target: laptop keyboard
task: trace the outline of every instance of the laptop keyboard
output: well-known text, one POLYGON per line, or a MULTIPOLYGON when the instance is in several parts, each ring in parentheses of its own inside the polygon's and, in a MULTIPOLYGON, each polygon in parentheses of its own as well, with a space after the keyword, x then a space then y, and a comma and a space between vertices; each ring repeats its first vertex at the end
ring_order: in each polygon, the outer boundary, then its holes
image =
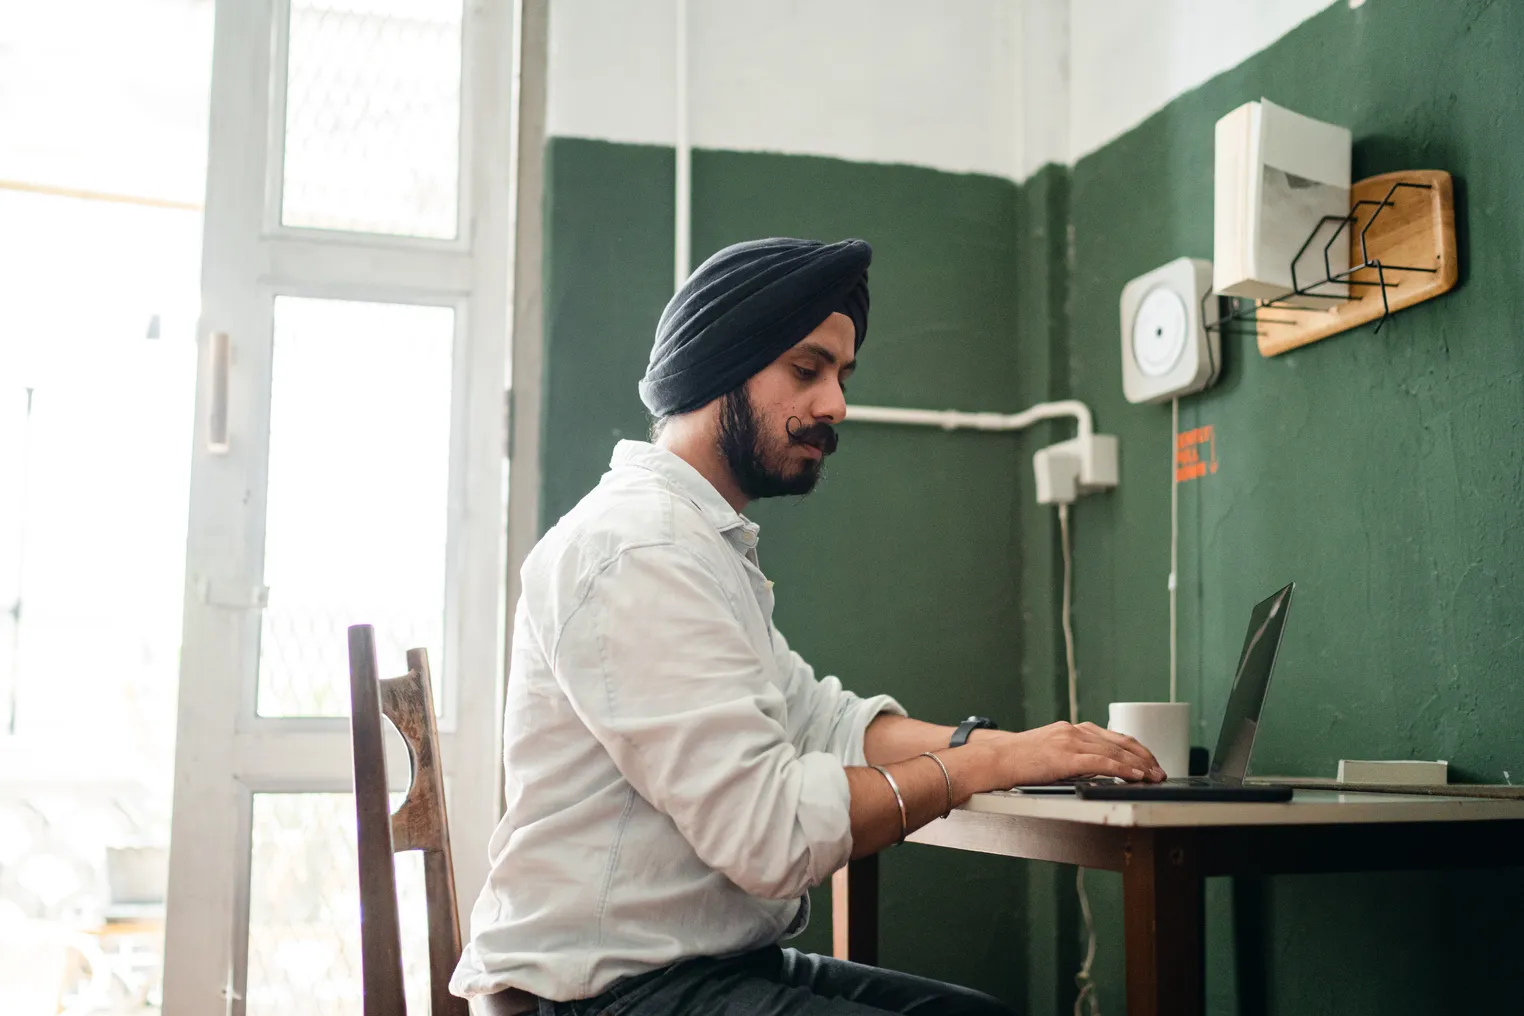
POLYGON ((1218 785, 1208 778, 1204 777, 1185 777, 1168 779, 1161 784, 1134 783, 1111 777, 1088 777, 1069 780, 1056 781, 1061 784, 1086 785, 1112 785, 1165 786, 1180 787, 1184 786, 1197 787, 1213 787, 1218 785))

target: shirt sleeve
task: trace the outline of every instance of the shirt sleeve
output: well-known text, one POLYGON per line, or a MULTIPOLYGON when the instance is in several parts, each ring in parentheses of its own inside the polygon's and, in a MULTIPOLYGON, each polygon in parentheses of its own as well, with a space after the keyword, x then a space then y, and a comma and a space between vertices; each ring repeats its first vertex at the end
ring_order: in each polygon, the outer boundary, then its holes
POLYGON ((800 752, 828 752, 847 766, 865 766, 864 739, 867 727, 880 714, 907 715, 902 706, 892 697, 885 695, 862 698, 844 688, 837 677, 816 678, 813 667, 789 647, 783 635, 774 627, 773 646, 777 664, 784 676, 792 741, 800 752))
POLYGON ((703 861, 755 897, 778 899, 795 898, 845 864, 851 852, 850 795, 842 762, 828 751, 798 751, 783 723, 788 704, 750 640, 722 583, 699 557, 681 546, 659 545, 625 550, 593 580, 586 596, 566 621, 554 650, 554 672, 573 707, 637 793, 669 818, 703 861))

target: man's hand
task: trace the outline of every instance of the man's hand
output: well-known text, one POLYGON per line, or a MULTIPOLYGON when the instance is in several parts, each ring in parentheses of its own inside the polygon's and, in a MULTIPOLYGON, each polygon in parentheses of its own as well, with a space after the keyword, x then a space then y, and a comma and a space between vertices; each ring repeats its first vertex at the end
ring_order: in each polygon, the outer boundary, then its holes
POLYGON ((1062 779, 1086 775, 1113 776, 1132 781, 1161 782, 1166 776, 1152 753, 1134 738, 1102 728, 1091 722, 1076 724, 1057 722, 1046 726, 1021 732, 985 731, 971 746, 976 745, 992 753, 990 775, 995 784, 979 790, 1005 789, 1013 786, 1046 784, 1062 779))
POLYGON ((1015 732, 981 729, 973 731, 965 748, 947 749, 947 743, 955 728, 934 725, 909 718, 885 714, 874 719, 865 731, 864 750, 868 763, 886 765, 916 757, 920 752, 933 751, 954 769, 955 796, 1025 785, 1038 785, 1076 776, 1116 776, 1126 780, 1161 781, 1165 776, 1151 752, 1134 739, 1087 722, 1076 725, 1060 722, 1036 729, 1015 732))

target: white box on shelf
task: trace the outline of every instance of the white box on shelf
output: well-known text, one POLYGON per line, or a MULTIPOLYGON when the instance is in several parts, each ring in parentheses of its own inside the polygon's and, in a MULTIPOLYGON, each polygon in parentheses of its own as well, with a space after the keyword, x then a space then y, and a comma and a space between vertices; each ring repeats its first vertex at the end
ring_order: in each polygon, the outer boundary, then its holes
MULTIPOLYGON (((1262 99, 1234 109, 1219 120, 1215 128, 1213 289, 1221 295, 1268 299, 1281 297, 1294 289, 1291 265, 1296 262, 1296 285, 1305 289, 1329 272, 1336 274, 1348 269, 1348 228, 1329 246, 1340 226, 1339 221, 1319 222, 1327 216, 1342 217, 1350 212, 1351 133, 1348 128, 1315 120, 1262 99)), ((1309 309, 1328 310, 1333 298, 1347 294, 1347 285, 1325 283, 1313 291, 1325 297, 1303 296, 1287 302, 1309 309)))
POLYGON ((1448 763, 1444 761, 1410 760, 1340 760, 1338 768, 1338 781, 1342 783, 1408 786, 1431 786, 1448 784, 1448 763))

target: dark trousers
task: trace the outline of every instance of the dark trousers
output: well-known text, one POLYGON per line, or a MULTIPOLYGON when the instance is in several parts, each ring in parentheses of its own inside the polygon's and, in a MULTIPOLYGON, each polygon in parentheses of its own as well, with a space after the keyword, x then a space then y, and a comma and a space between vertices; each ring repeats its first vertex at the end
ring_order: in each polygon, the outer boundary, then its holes
POLYGON ((1015 1016, 1014 1010, 988 995, 933 980, 774 946, 728 959, 696 959, 626 980, 593 999, 567 1002, 540 1001, 539 1016, 864 1016, 911 1013, 915 1016, 1015 1016))

